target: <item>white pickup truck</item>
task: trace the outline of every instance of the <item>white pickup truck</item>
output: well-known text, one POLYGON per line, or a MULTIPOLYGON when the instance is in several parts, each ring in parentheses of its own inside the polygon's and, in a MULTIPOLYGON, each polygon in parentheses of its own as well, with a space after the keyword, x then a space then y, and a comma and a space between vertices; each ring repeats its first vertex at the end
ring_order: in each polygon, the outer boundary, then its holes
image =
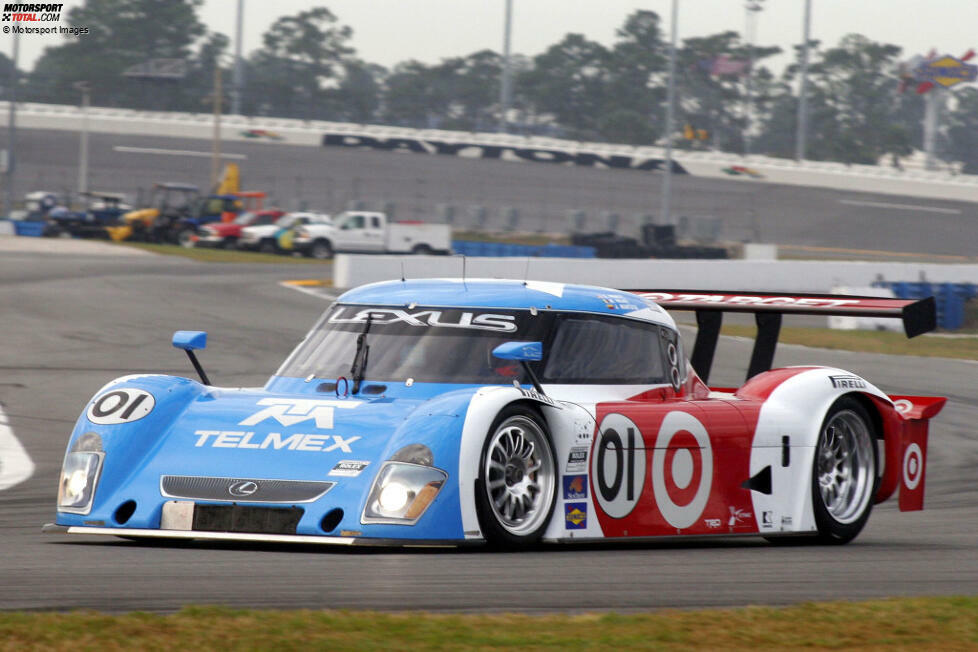
POLYGON ((306 224, 296 229, 293 241, 293 249, 313 258, 331 258, 335 252, 377 253, 446 254, 451 252, 451 230, 448 225, 419 222, 391 222, 383 212, 347 211, 335 216, 333 224, 306 224))

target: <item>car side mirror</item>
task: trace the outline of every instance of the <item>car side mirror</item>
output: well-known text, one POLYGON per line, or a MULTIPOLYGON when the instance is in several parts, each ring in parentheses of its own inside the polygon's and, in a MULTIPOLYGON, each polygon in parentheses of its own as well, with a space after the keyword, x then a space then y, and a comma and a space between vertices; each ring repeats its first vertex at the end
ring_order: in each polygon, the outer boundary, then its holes
POLYGON ((189 351, 206 348, 207 336, 207 332, 203 331, 181 331, 174 332, 172 340, 172 345, 177 348, 189 351))
POLYGON ((200 377, 203 384, 210 385, 209 379, 199 362, 193 350, 206 348, 207 333, 203 331, 177 331, 173 334, 172 343, 174 347, 185 350, 194 368, 200 377))
POLYGON ((542 341, 530 342, 510 341, 499 345, 493 349, 492 353, 494 357, 505 360, 528 361, 538 361, 542 359, 543 355, 543 350, 542 341))

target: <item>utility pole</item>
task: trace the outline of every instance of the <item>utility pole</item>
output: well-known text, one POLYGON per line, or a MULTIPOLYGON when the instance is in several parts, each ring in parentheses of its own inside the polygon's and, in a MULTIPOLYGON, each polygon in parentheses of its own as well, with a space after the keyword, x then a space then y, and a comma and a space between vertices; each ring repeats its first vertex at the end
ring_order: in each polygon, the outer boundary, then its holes
POLYGON ((90 104, 91 84, 87 81, 78 81, 73 84, 74 88, 81 92, 82 97, 81 102, 81 125, 79 155, 78 193, 80 197, 88 191, 88 142, 89 138, 88 111, 90 104))
POLYGON ((501 84, 500 101, 501 108, 500 113, 500 132, 504 133, 508 133, 508 114, 511 103, 512 90, 511 67, 511 31, 512 9, 512 0, 505 0, 506 4, 505 11, 504 30, 503 53, 503 64, 501 84))
POLYGON ((671 7, 671 29, 669 59, 666 124, 665 128, 666 138, 665 167, 663 177, 660 214, 662 224, 667 225, 673 223, 670 213, 671 199, 672 150, 674 124, 675 85, 678 0, 672 0, 671 7))
POLYGON ((212 164, 211 176, 212 184, 216 187, 220 173, 220 155, 222 96, 222 76, 219 59, 215 56, 214 63, 214 84, 212 100, 213 110, 212 164))
POLYGON ((12 211, 15 199, 14 186, 16 139, 16 94, 18 82, 18 75, 19 33, 15 32, 13 37, 12 56, 12 63, 9 86, 8 127, 8 142, 6 178, 6 199, 4 208, 8 217, 12 211))
POLYGON ((242 47, 243 29, 244 0, 238 0, 236 27, 235 50, 235 57, 233 73, 233 91, 231 97, 232 102, 231 107, 231 113, 234 115, 241 115, 241 102, 244 82, 243 77, 242 47))
POLYGON ((809 56, 810 25, 811 17, 811 0, 805 0, 801 70, 801 78, 799 94, 797 121, 795 160, 800 162, 805 159, 808 115, 807 114, 807 84, 809 56))
POLYGON ((748 55, 748 64, 746 84, 746 103, 744 112, 745 122, 743 138, 744 142, 744 153, 747 157, 751 152, 751 139, 753 104, 753 89, 754 43, 756 35, 756 16, 762 9, 760 0, 749 0, 745 5, 745 37, 748 55))

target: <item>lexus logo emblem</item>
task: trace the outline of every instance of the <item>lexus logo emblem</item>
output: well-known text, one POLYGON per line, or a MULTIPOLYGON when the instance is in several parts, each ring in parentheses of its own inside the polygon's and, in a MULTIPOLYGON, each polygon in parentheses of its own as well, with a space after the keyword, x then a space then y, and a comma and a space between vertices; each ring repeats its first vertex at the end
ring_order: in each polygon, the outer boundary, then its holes
POLYGON ((246 497, 255 494, 258 490, 258 484, 253 481, 238 481, 231 484, 228 488, 228 492, 231 496, 240 497, 246 497))

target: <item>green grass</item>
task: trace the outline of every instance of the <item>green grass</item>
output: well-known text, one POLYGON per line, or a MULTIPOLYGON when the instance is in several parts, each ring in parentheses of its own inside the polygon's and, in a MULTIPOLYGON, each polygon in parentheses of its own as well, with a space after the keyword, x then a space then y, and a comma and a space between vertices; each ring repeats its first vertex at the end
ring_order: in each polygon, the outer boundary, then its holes
MULTIPOLYGON (((960 337, 920 336, 909 340, 903 333, 884 331, 852 331, 816 328, 786 327, 781 329, 779 342, 785 344, 796 344, 820 348, 884 354, 978 360, 978 336, 960 337)), ((721 334, 754 338, 756 327, 746 325, 729 324, 722 327, 721 334)))
POLYGON ((803 604, 786 608, 754 607, 693 611, 666 611, 636 614, 594 613, 533 616, 516 614, 476 615, 347 611, 271 611, 239 610, 217 607, 188 607, 173 615, 139 613, 110 615, 93 612, 0 614, 0 650, 206 650, 353 650, 376 649, 415 650, 463 650, 726 649, 835 649, 900 648, 962 650, 978 650, 978 597, 942 597, 803 604))
POLYGON ((331 263, 331 261, 323 261, 305 257, 280 255, 230 249, 202 248, 193 247, 188 248, 170 244, 156 244, 132 242, 124 242, 117 245, 131 247, 165 255, 178 256, 202 262, 237 263, 304 264, 316 264, 331 263))

